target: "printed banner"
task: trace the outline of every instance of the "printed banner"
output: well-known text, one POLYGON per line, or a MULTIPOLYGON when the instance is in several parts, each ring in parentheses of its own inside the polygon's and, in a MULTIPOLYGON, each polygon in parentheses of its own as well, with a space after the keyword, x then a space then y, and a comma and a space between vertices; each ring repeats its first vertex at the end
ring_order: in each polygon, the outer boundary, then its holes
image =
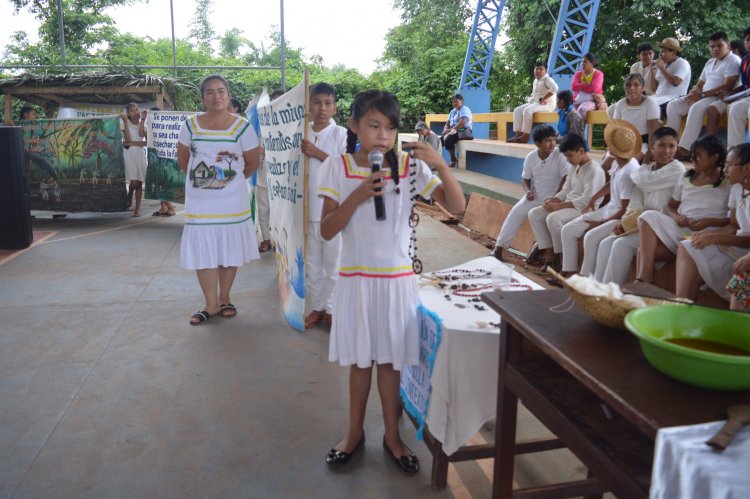
MULTIPOLYGON (((262 88, 264 89, 252 99, 245 112, 246 117, 253 128, 260 144, 261 139, 260 134, 261 133, 258 112, 258 108, 267 105, 270 101, 266 88, 262 88)), ((258 224, 257 215, 258 209, 256 197, 256 192, 260 174, 265 176, 264 160, 264 155, 261 153, 260 166, 247 180, 250 187, 250 204, 252 212, 252 218, 257 228, 258 224)))
POLYGON ((19 123, 24 129, 24 147, 26 155, 26 176, 28 180, 31 200, 31 209, 38 210, 77 212, 114 212, 127 210, 127 196, 125 185, 122 140, 119 117, 109 117, 104 118, 24 121, 19 123))
POLYGON ((269 104, 258 108, 258 114, 261 130, 261 142, 265 149, 266 181, 270 203, 270 217, 271 237, 275 241, 279 280, 280 298, 286 320, 295 329, 304 330, 305 280, 304 251, 304 203, 305 199, 304 170, 301 146, 306 121, 305 84, 304 78, 300 84, 269 104))
POLYGON ((401 380, 400 393, 404 406, 417 421, 419 425, 417 437, 420 441, 423 437, 423 432, 428 410, 431 391, 431 377, 437 352, 441 341, 442 329, 442 321, 439 316, 421 304, 418 310, 418 318, 420 337, 420 366, 406 366, 401 372, 401 380))
POLYGON ((185 118, 196 113, 188 112, 148 111, 145 128, 146 132, 148 165, 144 188, 144 196, 148 199, 175 202, 184 204, 186 175, 179 167, 177 163, 177 146, 180 129, 185 118))
MULTIPOLYGON (((57 115, 57 119, 71 119, 86 118, 113 115, 118 115, 126 111, 125 106, 120 105, 87 104, 81 103, 69 107, 65 106, 60 108, 57 115)), ((156 102, 139 103, 140 109, 149 109, 156 106, 156 102)))

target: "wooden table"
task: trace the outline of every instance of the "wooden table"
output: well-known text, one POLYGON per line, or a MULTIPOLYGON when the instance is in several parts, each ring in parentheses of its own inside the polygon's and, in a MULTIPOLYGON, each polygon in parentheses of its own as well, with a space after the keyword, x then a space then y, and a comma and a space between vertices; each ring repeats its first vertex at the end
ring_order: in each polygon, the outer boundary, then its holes
POLYGON ((750 392, 720 392, 697 388, 668 378, 653 368, 643 357, 637 339, 627 332, 598 325, 576 307, 566 313, 554 313, 548 309, 564 302, 568 294, 563 290, 487 294, 482 299, 502 316, 499 361, 493 497, 567 497, 571 495, 597 495, 609 490, 620 497, 648 497, 654 442, 658 428, 699 423, 723 419, 727 407, 739 403, 750 403, 750 392), (589 477, 583 480, 512 491, 514 458, 518 451, 515 439, 517 406, 519 400, 573 452, 589 469, 589 477))

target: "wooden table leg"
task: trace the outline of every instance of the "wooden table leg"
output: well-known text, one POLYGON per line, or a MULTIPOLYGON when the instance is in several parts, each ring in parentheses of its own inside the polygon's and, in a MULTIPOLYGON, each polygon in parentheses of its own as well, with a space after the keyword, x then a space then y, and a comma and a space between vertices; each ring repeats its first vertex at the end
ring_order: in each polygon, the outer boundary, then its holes
POLYGON ((431 477, 431 485, 434 490, 444 490, 447 486, 447 478, 449 462, 448 456, 446 455, 441 446, 434 452, 433 457, 431 477))
POLYGON ((495 444, 493 479, 493 498, 511 498, 512 494, 514 467, 514 455, 518 399, 510 390, 505 387, 505 368, 510 356, 511 348, 511 338, 514 333, 504 320, 501 327, 498 375, 495 444))

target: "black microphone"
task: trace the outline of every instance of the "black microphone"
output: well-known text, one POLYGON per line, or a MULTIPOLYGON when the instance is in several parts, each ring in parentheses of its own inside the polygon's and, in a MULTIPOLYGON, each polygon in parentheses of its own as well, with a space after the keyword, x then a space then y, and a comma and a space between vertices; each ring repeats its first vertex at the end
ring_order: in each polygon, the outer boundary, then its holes
MULTIPOLYGON (((384 157, 383 153, 378 150, 372 150, 368 155, 368 160, 371 166, 371 170, 373 173, 381 171, 381 167, 384 157)), ((376 220, 381 221, 386 219, 385 206, 382 196, 375 196, 374 199, 376 220)), ((382 192, 382 187, 378 187, 374 190, 377 192, 382 192)), ((377 185, 382 184, 382 180, 378 180, 377 185)))

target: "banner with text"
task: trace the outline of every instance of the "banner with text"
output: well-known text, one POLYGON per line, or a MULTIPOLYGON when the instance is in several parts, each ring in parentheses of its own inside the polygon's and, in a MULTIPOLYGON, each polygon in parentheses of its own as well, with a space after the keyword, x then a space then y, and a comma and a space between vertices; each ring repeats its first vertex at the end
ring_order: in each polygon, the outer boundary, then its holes
POLYGON ((265 149, 266 181, 270 203, 270 224, 272 236, 276 244, 276 256, 278 268, 280 297, 285 317, 289 324, 296 329, 304 330, 305 283, 304 244, 304 230, 306 222, 304 218, 304 170, 301 146, 306 121, 305 84, 304 79, 300 84, 269 104, 258 108, 258 115, 261 131, 261 143, 265 149))
MULTIPOLYGON (((245 115, 252 127, 260 144, 261 140, 260 133, 261 133, 258 112, 258 108, 267 105, 270 99, 265 87, 261 92, 255 95, 245 111, 245 115)), ((252 212, 252 219, 258 227, 258 220, 257 215, 258 211, 257 196, 257 188, 260 175, 265 175, 264 161, 264 155, 261 153, 260 166, 247 180, 250 190, 250 201, 252 212)), ((261 185, 265 186, 265 182, 261 185)))
POLYGON ((111 116, 105 118, 19 121, 24 131, 24 146, 26 157, 25 169, 30 191, 31 209, 38 210, 77 212, 114 212, 127 210, 127 197, 125 186, 122 140, 119 117, 111 116))
POLYGON ((186 174, 177 165, 177 146, 180 130, 184 119, 196 113, 190 112, 148 111, 145 128, 147 137, 147 150, 148 166, 144 188, 144 196, 148 199, 154 199, 180 203, 184 203, 186 174))
POLYGON ((401 373, 401 379, 400 394, 405 407, 408 411, 417 421, 419 425, 417 437, 420 441, 423 437, 423 432, 428 410, 431 391, 431 377, 438 348, 441 342, 442 328, 442 322, 439 316, 421 304, 418 310, 418 319, 420 338, 420 366, 405 366, 401 373))

